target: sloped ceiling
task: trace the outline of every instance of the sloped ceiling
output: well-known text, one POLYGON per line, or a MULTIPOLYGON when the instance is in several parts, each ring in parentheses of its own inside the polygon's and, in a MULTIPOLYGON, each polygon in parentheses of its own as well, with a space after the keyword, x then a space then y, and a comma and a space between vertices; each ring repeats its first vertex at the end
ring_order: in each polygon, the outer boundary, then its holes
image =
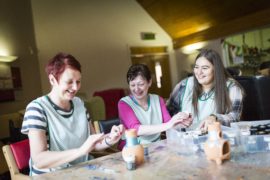
POLYGON ((136 0, 160 26, 173 38, 174 48, 178 48, 190 44, 211 39, 220 38, 233 34, 245 31, 263 26, 270 25, 270 0, 136 0))

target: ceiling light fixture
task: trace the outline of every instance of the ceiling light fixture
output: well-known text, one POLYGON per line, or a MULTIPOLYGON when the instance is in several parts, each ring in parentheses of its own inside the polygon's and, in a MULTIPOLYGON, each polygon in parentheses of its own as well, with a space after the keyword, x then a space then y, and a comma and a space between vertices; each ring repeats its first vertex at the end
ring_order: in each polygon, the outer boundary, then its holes
POLYGON ((12 62, 14 61, 19 57, 15 56, 6 56, 0 55, 0 62, 12 62))
POLYGON ((181 50, 184 54, 191 54, 195 52, 197 51, 195 50, 203 49, 201 48, 205 47, 206 43, 204 42, 200 42, 192 44, 182 47, 181 50))

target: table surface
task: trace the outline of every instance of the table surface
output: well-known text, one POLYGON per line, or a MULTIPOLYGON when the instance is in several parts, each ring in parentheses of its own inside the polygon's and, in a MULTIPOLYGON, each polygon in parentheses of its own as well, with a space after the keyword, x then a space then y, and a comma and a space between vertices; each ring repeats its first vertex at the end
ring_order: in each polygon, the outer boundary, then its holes
POLYGON ((218 165, 213 161, 208 161, 203 152, 197 153, 182 154, 178 152, 174 146, 165 140, 149 145, 149 156, 146 158, 145 163, 137 167, 136 170, 130 171, 126 169, 126 165, 120 153, 113 154, 99 158, 62 170, 34 177, 32 178, 38 180, 59 179, 63 179, 67 180, 72 179, 80 180, 87 179, 101 180, 116 179, 175 179, 202 179, 206 180, 211 179, 226 180, 224 179, 235 180, 241 180, 252 179, 256 180, 265 179, 270 180, 270 153, 245 153, 239 152, 235 153, 231 152, 231 159, 226 161, 222 165, 218 165))

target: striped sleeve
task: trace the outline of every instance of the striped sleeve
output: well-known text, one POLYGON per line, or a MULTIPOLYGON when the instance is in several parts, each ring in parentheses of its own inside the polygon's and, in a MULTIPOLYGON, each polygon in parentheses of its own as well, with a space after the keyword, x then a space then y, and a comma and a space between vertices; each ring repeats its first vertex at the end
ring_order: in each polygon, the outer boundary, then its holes
POLYGON ((23 121, 22 126, 21 132, 24 134, 28 134, 29 130, 31 129, 35 129, 42 130, 46 131, 47 127, 47 124, 45 111, 44 111, 39 103, 35 101, 33 101, 27 106, 23 121))

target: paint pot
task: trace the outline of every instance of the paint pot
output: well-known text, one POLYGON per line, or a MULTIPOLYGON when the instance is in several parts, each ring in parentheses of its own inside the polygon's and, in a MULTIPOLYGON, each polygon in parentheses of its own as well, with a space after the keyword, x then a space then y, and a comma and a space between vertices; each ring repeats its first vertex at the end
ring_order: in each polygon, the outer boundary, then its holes
POLYGON ((265 129, 265 133, 268 134, 270 134, 270 127, 269 129, 265 129))
POLYGON ((270 136, 264 136, 264 140, 267 144, 266 150, 269 151, 270 151, 270 136))
POLYGON ((126 163, 126 168, 129 170, 135 170, 136 169, 136 165, 135 161, 136 163, 135 159, 135 155, 129 155, 124 158, 124 159, 126 163))
POLYGON ((250 130, 250 134, 252 135, 256 135, 258 130, 257 128, 253 127, 251 127, 250 130))
POLYGON ((144 156, 147 157, 149 156, 149 150, 148 146, 144 146, 144 156))
POLYGON ((149 153, 149 149, 148 145, 143 145, 144 151, 144 160, 148 162, 149 162, 150 158, 149 153))
POLYGON ((266 129, 268 127, 265 125, 260 125, 258 126, 259 130, 263 130, 262 131, 266 129))

